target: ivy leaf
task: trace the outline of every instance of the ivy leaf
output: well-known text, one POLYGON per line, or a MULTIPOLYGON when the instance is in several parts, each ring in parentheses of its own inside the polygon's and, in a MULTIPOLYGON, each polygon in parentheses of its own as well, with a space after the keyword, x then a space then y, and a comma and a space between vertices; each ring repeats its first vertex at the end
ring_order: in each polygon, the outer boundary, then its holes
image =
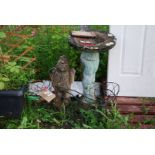
POLYGON ((11 66, 15 66, 16 64, 16 62, 9 62, 8 65, 11 66))
POLYGON ((19 68, 16 68, 14 67, 10 69, 10 72, 14 73, 12 72, 19 73, 20 69, 19 71, 19 68))
POLYGON ((5 38, 6 36, 7 35, 3 32, 0 32, 0 38, 5 38))
POLYGON ((10 81, 9 78, 4 77, 0 79, 3 81, 6 82, 10 81))
POLYGON ((0 82, 0 90, 4 89, 5 87, 5 86, 4 82, 0 82))

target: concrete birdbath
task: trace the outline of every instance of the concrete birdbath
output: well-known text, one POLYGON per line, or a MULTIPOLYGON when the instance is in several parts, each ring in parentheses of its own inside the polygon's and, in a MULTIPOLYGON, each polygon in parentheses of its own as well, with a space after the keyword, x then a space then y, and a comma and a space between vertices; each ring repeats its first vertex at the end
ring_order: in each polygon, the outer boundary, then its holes
POLYGON ((72 31, 70 35, 69 42, 71 45, 79 49, 77 50, 81 52, 81 58, 80 56, 81 62, 84 68, 83 75, 82 86, 83 84, 83 103, 90 103, 88 104, 94 103, 96 99, 95 95, 95 91, 94 86, 96 73, 98 69, 99 63, 99 53, 105 52, 106 51, 114 47, 116 42, 116 40, 113 34, 105 32, 95 31, 89 31, 87 26, 81 26, 81 30, 79 31, 72 31))

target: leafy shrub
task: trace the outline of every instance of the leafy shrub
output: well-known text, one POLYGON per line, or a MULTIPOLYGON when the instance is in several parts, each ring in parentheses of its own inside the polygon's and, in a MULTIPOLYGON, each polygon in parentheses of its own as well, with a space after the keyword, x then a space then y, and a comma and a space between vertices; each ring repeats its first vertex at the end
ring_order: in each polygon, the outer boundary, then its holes
POLYGON ((28 71, 23 70, 21 66, 16 64, 16 62, 9 62, 9 63, 1 65, 0 76, 0 90, 5 89, 16 89, 22 86, 23 85, 27 84, 33 76, 34 75, 33 70, 26 70, 28 71))
POLYGON ((63 26, 42 26, 39 31, 35 39, 35 46, 36 52, 35 52, 37 59, 36 67, 37 67, 39 71, 36 78, 41 79, 46 79, 50 76, 49 75, 48 71, 53 67, 56 65, 57 61, 61 55, 67 55, 70 61, 70 66, 76 68, 78 79, 80 75, 80 67, 79 69, 80 63, 80 53, 76 52, 76 50, 70 47, 68 43, 68 37, 70 32, 72 28, 68 26, 65 26, 65 30, 61 27, 63 26))
MULTIPOLYGON (((71 31, 75 29, 77 30, 80 28, 77 26, 65 26, 65 32, 62 28, 62 26, 44 26, 44 28, 41 27, 40 33, 39 33, 37 38, 38 43, 36 43, 36 45, 40 45, 36 47, 37 62, 37 66, 40 70, 38 76, 39 79, 48 78, 48 73, 47 71, 55 65, 60 55, 67 55, 69 58, 70 62, 70 66, 75 68, 76 70, 76 79, 79 80, 81 79, 82 75, 82 70, 80 60, 80 52, 73 48, 68 44, 68 38, 71 31)), ((107 63, 108 55, 107 53, 103 53, 101 54, 100 55, 100 64, 99 69, 97 73, 97 79, 101 79, 102 77, 106 77, 107 71, 107 63)), ((96 26, 92 26, 93 29, 97 29, 108 31, 108 26, 100 26, 99 28, 96 26)))
MULTIPOLYGON (((19 47, 14 49, 10 51, 10 50, 7 46, 3 45, 1 45, 4 53, 8 53, 18 55, 28 47, 31 46, 35 49, 33 51, 28 53, 28 56, 35 57, 37 58, 37 61, 33 63, 30 67, 35 65, 36 71, 36 79, 48 79, 49 77, 48 71, 53 67, 54 67, 60 55, 67 55, 70 61, 70 66, 75 68, 76 70, 76 80, 81 80, 82 78, 82 70, 80 60, 80 52, 76 49, 72 48, 68 43, 68 39, 69 35, 72 30, 79 30, 80 28, 81 27, 76 25, 72 26, 54 25, 56 26, 24 26, 22 27, 20 32, 16 32, 20 34, 26 34, 34 36, 26 39, 25 40, 19 47)), ((107 72, 107 67, 108 53, 106 52, 100 54, 100 63, 99 68, 97 74, 97 80, 101 80, 103 77, 106 78, 107 72)), ((19 26, 15 26, 11 25, 13 26, 4 26, 2 31, 1 29, 0 31, 0 35, 1 39, 4 39, 7 35, 3 32, 14 32, 14 30, 19 26)), ((98 25, 100 26, 94 25, 89 25, 90 29, 97 30, 108 31, 109 27, 108 26, 98 25)), ((10 42, 15 42, 20 39, 16 37, 12 37, 7 41, 10 42)), ((20 64, 23 62, 19 62, 20 64)))

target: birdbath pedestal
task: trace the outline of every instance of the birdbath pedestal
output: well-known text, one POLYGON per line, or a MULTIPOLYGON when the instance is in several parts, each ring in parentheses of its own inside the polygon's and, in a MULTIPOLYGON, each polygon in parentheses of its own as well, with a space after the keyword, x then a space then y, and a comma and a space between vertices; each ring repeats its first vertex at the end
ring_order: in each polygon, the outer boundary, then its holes
POLYGON ((72 31, 69 40, 70 44, 75 47, 78 48, 81 53, 81 55, 80 59, 84 69, 83 74, 83 78, 82 82, 83 88, 83 98, 82 102, 90 104, 94 103, 96 99, 95 94, 95 88, 94 88, 96 73, 98 69, 99 65, 99 53, 102 52, 106 51, 109 49, 110 49, 115 46, 115 39, 114 35, 111 34, 106 32, 91 31, 87 31, 81 30, 83 31, 72 31))

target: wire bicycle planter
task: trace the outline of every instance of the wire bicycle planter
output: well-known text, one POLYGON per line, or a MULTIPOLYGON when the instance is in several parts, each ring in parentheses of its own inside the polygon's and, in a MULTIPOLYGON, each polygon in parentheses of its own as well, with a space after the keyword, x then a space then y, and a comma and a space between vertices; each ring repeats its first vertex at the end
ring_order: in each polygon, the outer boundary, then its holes
POLYGON ((116 98, 118 95, 120 91, 120 87, 119 84, 118 84, 114 82, 104 82, 103 84, 102 82, 102 86, 101 90, 102 88, 101 92, 102 90, 102 95, 104 99, 104 103, 105 105, 113 103, 116 103, 116 98))

